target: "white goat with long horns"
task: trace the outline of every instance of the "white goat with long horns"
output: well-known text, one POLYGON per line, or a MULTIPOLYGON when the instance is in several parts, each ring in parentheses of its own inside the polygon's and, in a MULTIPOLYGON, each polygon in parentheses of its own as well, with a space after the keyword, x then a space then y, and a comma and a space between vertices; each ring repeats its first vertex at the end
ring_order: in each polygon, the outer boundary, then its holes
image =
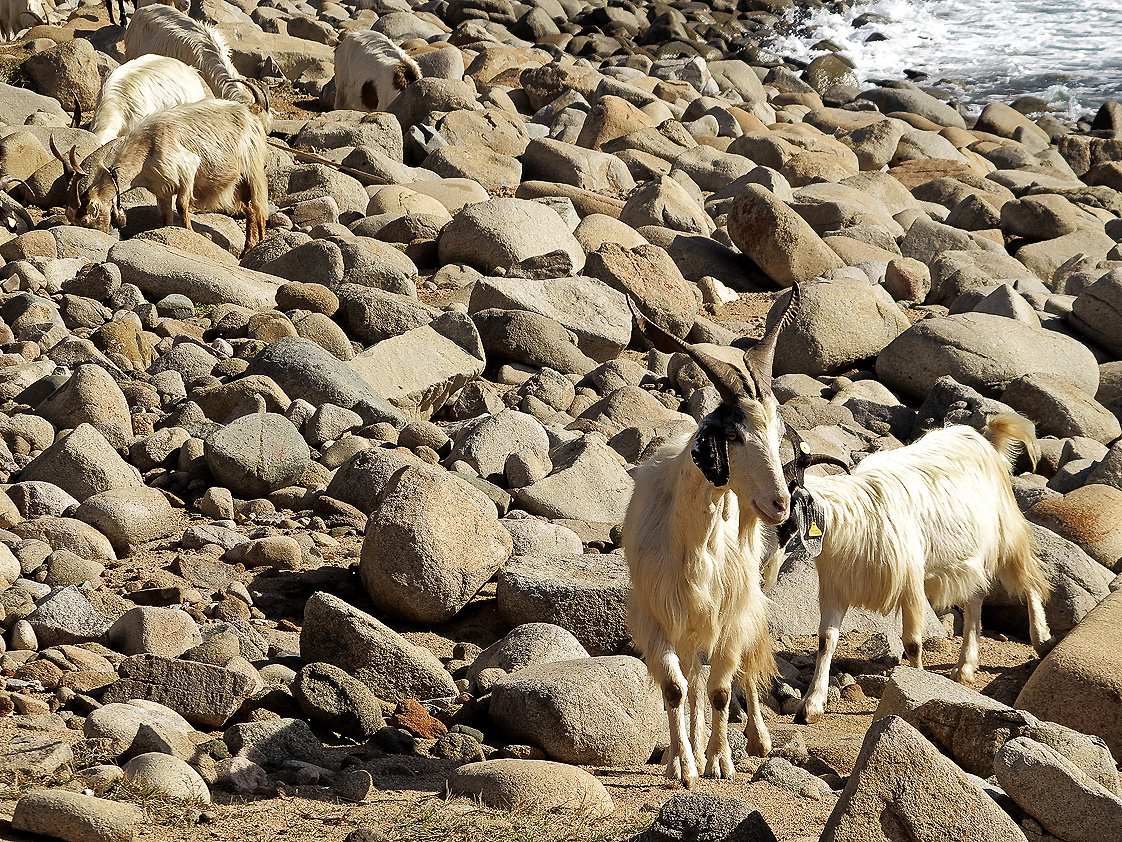
POLYGON ((746 738, 749 752, 762 756, 770 751, 770 738, 760 711, 757 690, 776 670, 766 617, 766 600, 760 588, 760 566, 771 542, 768 528, 787 519, 790 498, 780 459, 780 438, 785 428, 770 386, 773 356, 778 335, 794 316, 800 298, 797 285, 785 305, 773 313, 764 337, 744 355, 745 371, 707 355, 651 324, 631 304, 639 328, 659 350, 685 352, 701 367, 721 395, 722 403, 701 421, 691 438, 669 443, 635 471, 635 488, 623 523, 623 543, 633 587, 628 607, 628 624, 634 641, 662 692, 670 727, 666 775, 693 789, 703 762, 706 776, 729 779, 735 775, 727 733, 733 676, 739 676, 745 690, 747 706, 746 738), (705 745, 705 698, 713 707, 711 735, 705 745), (710 670, 707 682, 703 682, 703 655, 709 658, 710 670), (689 705, 690 723, 688 731, 683 703, 689 705))
POLYGON ((962 683, 971 683, 978 667, 981 605, 995 575, 1012 595, 1027 598, 1030 641, 1041 656, 1053 646, 1042 605, 1050 589, 1034 553, 1031 530, 1016 503, 1010 483, 1011 458, 1023 445, 1035 466, 1037 446, 1032 422, 1011 412, 991 416, 982 435, 970 426, 958 425, 932 431, 910 446, 869 455, 847 475, 815 476, 802 474, 810 460, 794 433, 796 486, 792 496, 792 521, 818 572, 820 619, 818 656, 812 682, 795 717, 798 722, 815 722, 824 714, 830 666, 847 608, 857 606, 885 614, 901 611, 905 652, 912 667, 922 668, 921 638, 928 599, 938 611, 956 605, 964 607, 963 640, 954 677, 962 683))

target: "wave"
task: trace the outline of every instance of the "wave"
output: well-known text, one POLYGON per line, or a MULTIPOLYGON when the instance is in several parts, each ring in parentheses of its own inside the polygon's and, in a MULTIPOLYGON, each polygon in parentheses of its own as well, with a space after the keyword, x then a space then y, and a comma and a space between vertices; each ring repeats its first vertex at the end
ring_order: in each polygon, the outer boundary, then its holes
POLYGON ((1122 99, 1122 4, 1119 0, 981 0, 873 0, 839 14, 821 9, 798 11, 787 34, 769 46, 780 55, 809 60, 823 52, 812 47, 822 39, 832 39, 856 65, 859 78, 866 87, 876 80, 905 78, 908 71, 925 74, 932 81, 958 88, 957 97, 975 114, 990 101, 1008 102, 1025 95, 1037 96, 1071 120, 1093 113, 1106 99, 1122 99))

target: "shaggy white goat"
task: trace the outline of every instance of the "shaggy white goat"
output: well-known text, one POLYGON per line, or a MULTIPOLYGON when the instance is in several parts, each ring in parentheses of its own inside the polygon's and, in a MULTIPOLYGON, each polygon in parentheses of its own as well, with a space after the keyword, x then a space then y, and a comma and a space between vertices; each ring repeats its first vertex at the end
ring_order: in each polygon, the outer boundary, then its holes
MULTIPOLYGON (((921 645, 926 599, 939 611, 958 604, 964 610, 963 639, 954 678, 970 684, 978 666, 981 605, 995 575, 1011 594, 1027 598, 1030 639, 1035 650, 1042 655, 1053 646, 1042 605, 1050 589, 1033 552, 1031 529, 1016 504, 1010 482, 1011 458, 1023 444, 1035 465, 1038 450, 1032 423, 1018 414, 1004 413, 990 417, 984 436, 969 426, 959 425, 933 431, 907 447, 870 454, 848 475, 802 476, 807 460, 805 450, 796 445, 796 487, 792 499, 792 517, 818 571, 820 612, 819 647, 814 676, 795 718, 801 722, 816 722, 824 712, 831 659, 837 645, 841 623, 850 605, 888 614, 901 611, 905 652, 912 667, 922 668, 921 645)), ((781 551, 768 564, 779 564, 781 551)))
POLYGON ((258 107, 216 98, 175 106, 147 118, 117 144, 92 174, 83 173, 76 161, 74 146, 66 160, 51 141, 51 147, 70 175, 67 198, 67 221, 108 232, 112 226, 121 227, 126 219, 120 203, 120 190, 140 186, 154 193, 165 225, 174 225, 174 210, 178 210, 186 228, 192 230, 190 215, 192 207, 204 212, 214 210, 232 213, 243 207, 246 218, 246 250, 263 238, 267 213, 266 136, 258 107))
POLYGON ((245 82, 232 65, 227 44, 218 31, 189 17, 170 5, 147 5, 137 10, 129 22, 124 35, 124 53, 127 61, 152 53, 176 58, 198 70, 217 97, 252 105, 254 98, 244 87, 245 82))
POLYGON ((794 315, 800 296, 797 286, 783 311, 774 315, 764 338, 745 354, 746 372, 708 356, 648 323, 632 306, 640 330, 661 350, 681 350, 698 363, 721 394, 722 404, 702 420, 692 437, 667 444, 635 472, 635 488, 625 516, 622 539, 632 582, 627 618, 631 635, 663 693, 670 729, 666 775, 693 789, 703 761, 705 775, 729 779, 735 775, 727 733, 732 678, 738 675, 745 689, 747 705, 746 737, 749 752, 762 756, 770 751, 770 739, 760 711, 756 688, 774 674, 775 666, 766 618, 766 600, 760 588, 760 564, 770 544, 769 527, 786 520, 790 499, 780 460, 779 442, 785 426, 770 387, 773 354, 779 333, 794 315), (712 729, 703 754, 706 696, 713 706, 712 729), (703 655, 709 658, 710 672, 702 697, 703 655), (687 732, 683 700, 689 704, 691 722, 687 732))
MULTIPOLYGON (((135 0, 134 9, 138 9, 144 6, 158 4, 174 7, 185 14, 189 13, 192 0, 135 0)), ((125 26, 125 0, 117 0, 118 12, 118 20, 114 22, 113 9, 113 0, 105 0, 110 24, 125 26)))
POLYGON ((336 90, 334 108, 371 111, 385 110, 404 88, 421 77, 420 69, 414 60, 382 33, 370 30, 349 33, 335 49, 335 68, 336 90))
POLYGON ((0 0, 0 31, 5 41, 11 41, 20 32, 33 26, 47 24, 55 19, 55 6, 53 0, 0 0))
POLYGON ((128 61, 116 68, 103 83, 90 128, 100 145, 129 133, 142 119, 171 107, 212 97, 212 92, 196 69, 174 58, 150 53, 128 61))

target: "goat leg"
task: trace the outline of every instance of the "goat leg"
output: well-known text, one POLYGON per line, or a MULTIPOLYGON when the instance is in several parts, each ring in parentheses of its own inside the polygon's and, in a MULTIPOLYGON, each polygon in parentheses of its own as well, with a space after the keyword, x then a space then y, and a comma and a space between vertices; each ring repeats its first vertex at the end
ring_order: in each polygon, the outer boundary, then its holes
POLYGON ((704 769, 705 776, 717 778, 732 779, 735 775, 731 749, 728 742, 729 707, 731 699, 731 683, 735 670, 736 663, 727 657, 714 657, 711 664, 709 679, 707 683, 707 694, 713 706, 710 738, 705 753, 706 761, 704 769))
POLYGON ((971 684, 974 680, 979 660, 979 642, 981 627, 980 618, 983 594, 979 592, 970 598, 963 607, 963 638, 957 665, 951 673, 953 679, 963 684, 971 684))
POLYGON ((820 593, 820 611, 819 644, 814 673, 809 689, 795 715, 795 722, 804 724, 817 722, 824 713, 828 694, 829 673, 832 660, 840 635, 840 627, 847 610, 845 605, 832 604, 825 601, 820 593))
POLYGON ((754 678, 744 677, 743 684, 746 701, 746 723, 745 732, 747 753, 752 756, 765 757, 771 752, 771 742, 769 733, 763 719, 761 707, 759 700, 757 683, 754 678))
POLYGON ((664 756, 667 760, 666 778, 680 780, 685 787, 691 790, 696 788, 698 777, 697 766, 687 730, 685 712, 685 704, 688 691, 688 684, 681 668, 678 657, 668 643, 664 650, 658 654, 659 682, 663 692, 664 702, 667 711, 670 737, 670 745, 664 756))

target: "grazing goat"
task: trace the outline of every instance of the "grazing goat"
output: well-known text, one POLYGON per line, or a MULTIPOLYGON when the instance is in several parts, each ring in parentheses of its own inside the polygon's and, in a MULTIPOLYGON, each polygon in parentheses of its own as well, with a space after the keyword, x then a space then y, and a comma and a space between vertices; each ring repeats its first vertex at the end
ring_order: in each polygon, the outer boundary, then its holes
POLYGON ((128 61, 112 71, 102 86, 90 128, 100 145, 127 134, 143 119, 171 107, 212 97, 212 92, 196 69, 174 58, 150 53, 128 61))
POLYGON ((770 751, 770 739, 760 711, 757 688, 774 674, 775 666, 766 618, 766 600, 760 588, 760 563, 771 540, 770 527, 787 519, 790 498, 780 462, 779 443, 785 427, 770 387, 773 354, 778 335, 797 310, 800 292, 796 286, 784 310, 773 319, 762 340, 744 355, 745 371, 704 354, 646 321, 632 305, 639 328, 660 350, 677 350, 687 354, 707 373, 723 402, 702 420, 691 438, 668 443, 635 471, 635 488, 625 516, 622 539, 632 583, 627 619, 631 634, 662 694, 669 719, 670 743, 665 756, 667 777, 694 788, 702 761, 706 776, 729 779, 735 775, 727 734, 732 678, 738 675, 745 689, 747 708, 746 738, 749 752, 762 756, 770 751), (712 729, 703 755, 706 698, 713 704, 712 729), (703 680, 703 655, 711 663, 708 681, 703 680), (690 725, 687 730, 683 701, 689 705, 690 725))
POLYGON ((803 467, 809 464, 805 448, 795 447, 796 489, 792 496, 792 517, 818 572, 820 615, 818 655, 812 683, 796 714, 796 722, 816 722, 824 712, 831 659, 837 645, 841 623, 850 605, 886 614, 901 611, 905 652, 912 667, 922 668, 921 639, 925 618, 925 598, 939 611, 956 604, 964 607, 963 640, 954 678, 970 684, 978 667, 981 605, 995 575, 1011 594, 1027 598, 1030 640, 1041 656, 1053 646, 1042 606, 1050 587, 1033 552, 1031 531, 1014 498, 1010 482, 1011 458, 1023 445, 1035 464, 1038 450, 1032 422, 1011 412, 990 417, 984 436, 968 426, 958 425, 930 432, 915 443, 899 449, 870 454, 849 475, 803 476, 803 467))
POLYGON ((421 77, 420 69, 414 60, 383 34, 372 30, 349 33, 337 46, 335 52, 335 72, 336 88, 334 108, 371 111, 385 110, 404 88, 421 77))
POLYGON ((267 213, 266 134, 257 108, 219 98, 169 108, 142 121, 108 153, 107 159, 91 175, 81 170, 75 159, 75 147, 70 149, 69 160, 59 153, 52 138, 50 146, 70 176, 67 197, 67 218, 69 222, 109 232, 111 226, 121 227, 126 222, 120 199, 121 188, 145 187, 155 195, 165 226, 174 225, 174 210, 178 210, 185 227, 192 231, 190 210, 234 212, 244 207, 246 222, 246 250, 263 238, 267 213))
POLYGON ((176 58, 198 70, 217 97, 252 105, 254 98, 244 90, 244 81, 233 67, 225 40, 217 30, 192 19, 175 8, 164 5, 149 5, 138 9, 129 22, 124 35, 124 53, 127 61, 152 53, 176 58))
POLYGON ((55 20, 55 8, 53 0, 0 0, 0 31, 5 41, 11 41, 20 32, 33 26, 46 24, 55 20))

